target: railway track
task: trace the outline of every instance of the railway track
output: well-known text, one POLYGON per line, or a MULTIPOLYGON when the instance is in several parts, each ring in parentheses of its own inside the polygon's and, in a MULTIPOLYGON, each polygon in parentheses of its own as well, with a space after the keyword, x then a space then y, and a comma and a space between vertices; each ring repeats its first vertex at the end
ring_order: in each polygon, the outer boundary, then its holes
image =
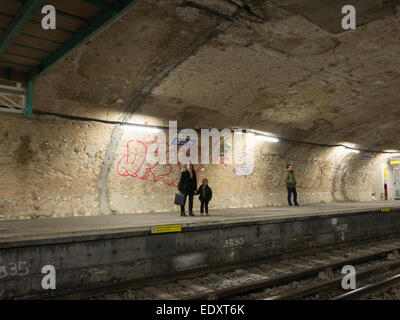
MULTIPOLYGON (((166 300, 208 300, 231 299, 266 299, 270 300, 283 299, 295 299, 316 298, 321 291, 332 290, 339 296, 344 293, 343 288, 340 292, 340 286, 343 276, 340 271, 344 265, 353 265, 357 271, 357 281, 368 277, 384 270, 394 272, 397 268, 400 275, 400 239, 396 238, 382 241, 378 243, 374 242, 361 244, 342 248, 335 248, 311 254, 297 255, 299 254, 290 255, 277 259, 249 263, 238 267, 226 267, 210 270, 191 271, 173 276, 127 283, 111 287, 83 290, 79 292, 47 298, 52 299, 80 299, 135 300, 159 299, 166 300)), ((340 299, 351 299, 351 295, 340 299)))
MULTIPOLYGON (((276 296, 270 297, 264 300, 273 300, 306 299, 306 298, 317 294, 323 291, 331 290, 334 292, 341 292, 345 291, 341 287, 343 276, 340 276, 333 279, 319 282, 297 290, 293 290, 276 296)), ((385 271, 396 269, 400 270, 400 260, 389 263, 381 263, 377 265, 359 272, 357 272, 357 280, 363 279, 385 271)), ((374 291, 372 290, 379 287, 374 285, 370 285, 336 296, 333 292, 333 298, 329 298, 333 300, 353 299, 374 291)), ((394 280, 390 281, 384 281, 382 282, 388 285, 394 283, 394 280)), ((396 281, 399 281, 399 277, 394 277, 396 281)))
POLYGON ((357 299, 362 298, 370 294, 378 294, 387 290, 387 289, 397 285, 398 286, 400 282, 400 273, 393 276, 380 281, 375 282, 373 283, 351 291, 347 293, 335 297, 331 300, 342 300, 357 299))

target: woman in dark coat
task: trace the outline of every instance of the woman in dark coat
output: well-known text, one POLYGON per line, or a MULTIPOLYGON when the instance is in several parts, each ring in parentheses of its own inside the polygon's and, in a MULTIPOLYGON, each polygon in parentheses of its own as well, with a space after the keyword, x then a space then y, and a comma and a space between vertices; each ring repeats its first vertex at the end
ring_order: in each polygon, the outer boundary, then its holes
POLYGON ((185 197, 184 205, 181 206, 181 216, 186 216, 185 211, 185 206, 187 197, 189 197, 189 214, 190 216, 194 216, 193 211, 193 197, 197 190, 197 180, 196 173, 192 164, 191 163, 187 163, 186 168, 186 170, 182 172, 180 178, 179 182, 178 187, 179 192, 183 194, 185 197))

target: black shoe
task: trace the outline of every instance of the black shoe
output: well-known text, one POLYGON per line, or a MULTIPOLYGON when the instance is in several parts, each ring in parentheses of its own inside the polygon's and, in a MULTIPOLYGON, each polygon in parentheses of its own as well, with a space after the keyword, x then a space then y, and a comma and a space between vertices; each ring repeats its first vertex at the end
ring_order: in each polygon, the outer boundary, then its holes
POLYGON ((297 203, 295 203, 295 206, 299 206, 299 204, 297 203))
POLYGON ((181 216, 186 216, 184 217, 188 216, 184 213, 181 213, 181 216))
POLYGON ((189 216, 196 216, 192 213, 193 212, 189 213, 189 216))

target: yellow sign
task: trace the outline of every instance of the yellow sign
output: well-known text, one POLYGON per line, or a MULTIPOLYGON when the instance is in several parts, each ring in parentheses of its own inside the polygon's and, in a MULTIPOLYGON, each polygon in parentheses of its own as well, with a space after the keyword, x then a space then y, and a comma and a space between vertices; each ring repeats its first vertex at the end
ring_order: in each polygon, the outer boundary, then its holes
POLYGON ((389 207, 385 208, 381 208, 381 212, 390 212, 391 210, 391 208, 387 208, 389 207))
POLYGON ((181 232, 182 226, 180 225, 163 225, 159 226, 151 226, 151 234, 164 233, 177 232, 181 232))
POLYGON ((400 164, 400 160, 393 160, 389 162, 391 163, 389 164, 400 164))
POLYGON ((384 178, 386 179, 387 177, 387 168, 383 169, 384 178))

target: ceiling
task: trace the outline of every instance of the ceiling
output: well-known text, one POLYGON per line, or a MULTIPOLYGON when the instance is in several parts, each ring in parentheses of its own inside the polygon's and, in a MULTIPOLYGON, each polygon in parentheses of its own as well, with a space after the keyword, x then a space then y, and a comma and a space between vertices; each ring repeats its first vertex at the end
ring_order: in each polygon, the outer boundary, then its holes
POLYGON ((68 55, 79 45, 90 39, 137 4, 139 0, 124 0, 120 1, 114 0, 46 0, 2 0, 0 11, 0 78, 4 79, 24 82, 35 79, 46 71, 61 59, 68 55), (45 14, 40 13, 43 5, 53 5, 56 10, 56 30, 46 30, 42 28, 41 22, 45 14))

